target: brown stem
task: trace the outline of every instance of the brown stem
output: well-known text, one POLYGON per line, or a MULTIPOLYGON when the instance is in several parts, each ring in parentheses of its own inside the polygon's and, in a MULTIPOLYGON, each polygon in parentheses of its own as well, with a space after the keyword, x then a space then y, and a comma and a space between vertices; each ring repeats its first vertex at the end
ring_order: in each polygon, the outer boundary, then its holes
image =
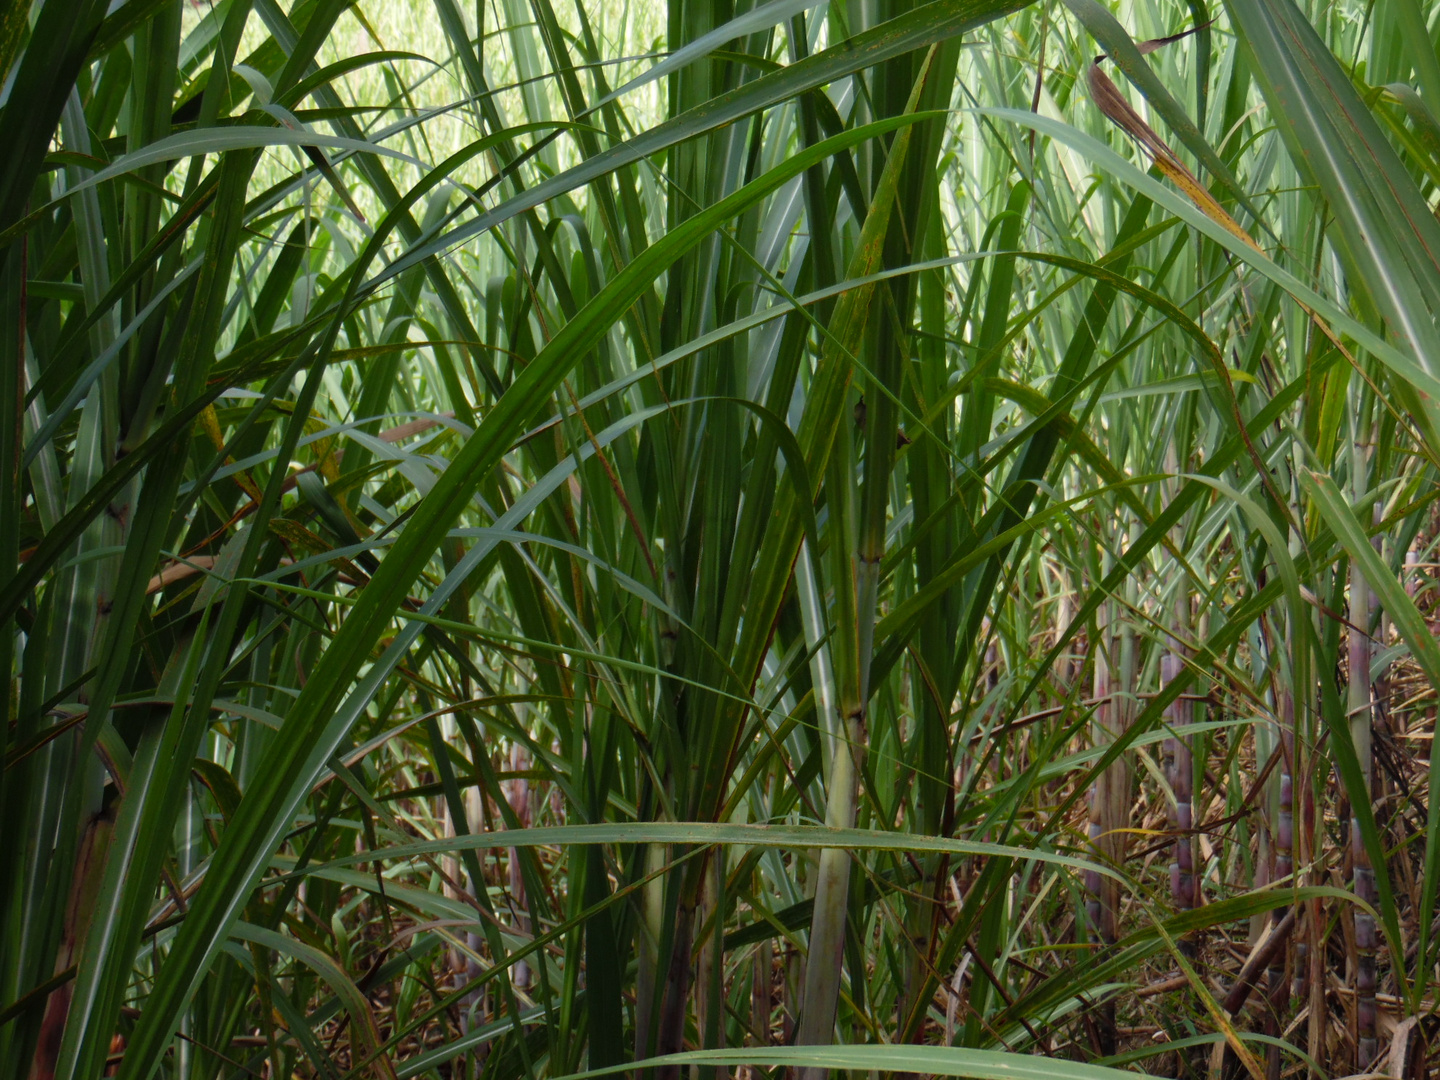
POLYGON ((1226 996, 1222 1004, 1225 1011, 1233 1016, 1243 1008, 1261 971, 1268 968, 1275 956, 1283 956, 1283 948, 1296 921, 1297 913, 1292 907, 1277 923, 1273 924, 1268 934, 1243 965, 1234 985, 1226 996))

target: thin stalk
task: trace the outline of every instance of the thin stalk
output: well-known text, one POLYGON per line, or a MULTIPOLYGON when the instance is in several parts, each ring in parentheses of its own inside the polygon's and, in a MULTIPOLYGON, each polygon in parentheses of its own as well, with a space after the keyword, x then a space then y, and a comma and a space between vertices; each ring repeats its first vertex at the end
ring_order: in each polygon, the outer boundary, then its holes
POLYGON ((770 1026, 772 995, 773 957, 773 941, 768 938, 758 944, 753 964, 750 1011, 750 1031, 753 1044, 759 1046, 770 1045, 770 1026))
MULTIPOLYGON (((848 428, 838 434, 827 477, 830 520, 829 550, 834 588, 835 661, 838 715, 832 719, 837 734, 827 782, 826 826, 849 829, 855 824, 861 767, 866 743, 866 712, 859 652, 859 621, 855 548, 850 540, 855 520, 851 439, 848 428)), ((851 870, 851 854, 844 849, 828 848, 820 852, 802 1007, 795 1040, 797 1045, 825 1045, 832 1040, 839 994, 851 870)), ((816 1066, 799 1069, 800 1080, 824 1080, 829 1070, 816 1066)))
MULTIPOLYGON (((1193 704, 1187 695, 1180 695, 1165 709, 1165 716, 1171 732, 1165 747, 1166 771, 1173 794, 1168 823, 1174 838, 1170 868, 1171 901, 1177 915, 1188 913, 1196 906, 1198 889, 1195 868, 1194 805, 1194 759, 1189 735, 1177 734, 1192 722, 1193 704)), ((1188 651, 1185 641, 1191 621, 1191 603, 1187 581, 1183 578, 1176 583, 1171 608, 1169 634, 1161 660, 1161 680, 1165 685, 1184 676, 1188 651)), ((1195 939, 1187 934, 1176 941, 1182 958, 1192 965, 1196 955, 1195 939)), ((1189 1061, 1190 1072, 1197 1072, 1202 1059, 1199 1051, 1192 1051, 1189 1061)), ((1181 527, 1177 527, 1173 534, 1178 548, 1183 538, 1181 527)))
MULTIPOLYGON (((1373 786, 1371 689, 1370 685, 1371 641, 1369 634, 1372 609, 1370 590, 1357 562, 1351 561, 1348 642, 1348 710, 1350 733, 1363 781, 1363 791, 1356 796, 1368 799, 1373 786)), ((1376 1057, 1376 956, 1378 937, 1374 916, 1357 906, 1353 908, 1355 951, 1354 964, 1354 987, 1356 998, 1356 1072, 1366 1072, 1376 1057)), ((1373 907, 1378 898, 1375 883, 1375 872, 1364 844, 1359 818, 1354 812, 1353 798, 1349 832, 1353 890, 1357 898, 1373 907)), ((1368 456, 1365 444, 1371 427, 1367 410, 1357 439, 1352 443, 1352 499, 1358 502, 1368 489, 1368 456)))
MULTIPOLYGON (((1097 616, 1095 679, 1097 746, 1107 746, 1125 735, 1135 714, 1136 688, 1136 645, 1133 625, 1122 617, 1122 605, 1113 599, 1102 607, 1103 617, 1097 616)), ((1122 756, 1096 777, 1091 796, 1090 841, 1096 857, 1104 864, 1117 868, 1124 867, 1126 830, 1129 823, 1132 776, 1130 763, 1122 756)), ((1091 898, 1087 906, 1093 935, 1102 946, 1112 946, 1119 938, 1120 882, 1097 871, 1086 871, 1086 886, 1091 898)), ((1101 1054, 1109 1057, 1119 1049, 1115 998, 1103 1002, 1097 1022, 1098 1042, 1101 1054)), ((1127 605, 1135 602, 1136 581, 1127 581, 1127 605)), ((1113 557, 1107 549, 1103 563, 1105 576, 1113 569, 1113 557)))
MULTIPOLYGON (((1295 711, 1294 668, 1292 664, 1289 680, 1282 680, 1278 704, 1280 716, 1280 758, 1273 783, 1275 790, 1275 819, 1271 830, 1273 857, 1272 881, 1293 886, 1294 862, 1294 795, 1295 711)), ((1265 1013, 1265 1030, 1267 1035, 1278 1037, 1284 1017, 1288 1012, 1292 989, 1286 972, 1291 958, 1288 939, 1274 953, 1267 971, 1267 1007, 1265 1013)), ((1267 1080, 1279 1080, 1282 1064, 1280 1048, 1273 1045, 1267 1048, 1266 1068, 1267 1080)), ((1271 933, 1278 933, 1287 908, 1278 908, 1271 913, 1271 933)), ((1294 630, 1286 623, 1286 655, 1294 656, 1294 630)))
MULTIPOLYGON (((1194 761, 1189 737, 1177 733, 1192 721, 1193 705, 1186 695, 1181 695, 1167 707, 1165 716, 1171 732, 1165 747, 1167 775, 1173 794, 1169 824, 1175 837, 1170 873, 1172 902, 1177 913, 1188 912, 1196 906, 1197 894, 1195 871, 1194 816, 1193 801, 1194 761)), ((1169 632, 1161 662, 1161 682, 1166 685, 1184 675, 1188 651, 1186 641, 1191 621, 1191 604, 1187 580, 1182 577, 1175 584, 1171 607, 1169 632)), ((1178 472, 1174 444, 1166 448, 1166 472, 1178 472)), ((1183 549, 1184 534, 1183 525, 1177 525, 1171 534, 1176 547, 1183 549)), ((1187 959, 1193 958, 1193 939, 1181 939, 1180 946, 1187 959)))

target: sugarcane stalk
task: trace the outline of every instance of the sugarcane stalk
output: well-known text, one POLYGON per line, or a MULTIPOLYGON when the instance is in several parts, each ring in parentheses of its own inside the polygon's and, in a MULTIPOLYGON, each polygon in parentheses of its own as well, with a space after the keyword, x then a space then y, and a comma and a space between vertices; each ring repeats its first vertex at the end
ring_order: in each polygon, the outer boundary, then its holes
MULTIPOLYGON (((1295 697, 1293 686, 1282 687, 1279 700, 1280 738, 1275 820, 1271 835, 1273 859, 1272 881, 1293 885, 1294 863, 1294 752, 1295 697)), ((1291 989, 1286 970, 1289 960, 1289 939, 1296 916, 1296 910, 1281 907, 1271 912, 1271 934, 1279 935, 1285 922, 1284 938, 1273 951, 1266 973, 1267 986, 1266 1035, 1279 1037, 1283 1017, 1288 1011, 1291 989)), ((1266 1070, 1268 1080, 1279 1080, 1282 1063, 1279 1046, 1273 1045, 1267 1048, 1266 1070)), ((1287 628, 1287 650, 1293 655, 1293 638, 1287 628)))
MULTIPOLYGON (((826 826, 849 829, 855 825, 861 763, 866 745, 866 718, 858 659, 858 636, 853 629, 857 622, 854 562, 844 541, 850 479, 832 468, 832 527, 838 528, 830 546, 842 553, 832 559, 837 572, 835 615, 837 630, 838 733, 827 785, 826 826)), ((802 1008, 796 1034, 797 1045, 821 1045, 830 1043, 836 1017, 841 974, 851 863, 849 851, 829 847, 820 852, 802 1008)), ((829 1070, 811 1067, 800 1069, 801 1080, 823 1080, 829 1070)), ((836 453, 841 461, 849 455, 836 453)))
MULTIPOLYGON (((1198 889, 1195 867, 1194 809, 1193 804, 1194 765, 1190 736, 1180 732, 1192 721, 1193 705, 1188 695, 1181 694, 1165 709, 1165 717, 1171 732, 1165 743, 1165 772, 1174 797, 1169 808, 1169 827, 1174 839, 1170 868, 1170 883, 1172 904, 1178 916, 1190 911, 1197 905, 1198 889)), ((1166 685, 1183 676, 1188 652, 1184 639, 1190 620, 1190 600, 1183 581, 1178 583, 1172 605, 1169 636, 1160 664, 1162 683, 1166 685)), ((1181 1062, 1182 1075, 1198 1074, 1203 1070, 1204 1051, 1195 1048, 1181 1062)), ((1194 937, 1185 934, 1176 941, 1181 958, 1192 965, 1197 955, 1194 937)))
MULTIPOLYGON (((830 1043, 835 1021, 839 994, 850 871, 850 853, 844 849, 826 848, 820 854, 814 910, 800 1016, 795 1039, 797 1045, 823 1045, 830 1043)), ((858 794, 858 764, 854 754, 842 750, 835 757, 829 782, 826 825, 835 828, 853 828, 858 794)), ((828 1073, 825 1068, 805 1067, 800 1070, 801 1080, 824 1080, 828 1073)), ((863 739, 861 724, 847 718, 844 730, 863 739)))
MULTIPOLYGON (((1111 690, 1111 643, 1110 626, 1113 616, 1113 601, 1101 605, 1096 615, 1096 624, 1092 648, 1093 695, 1096 701, 1095 712, 1097 745, 1102 744, 1112 726, 1109 718, 1113 705, 1111 690)), ((1104 877, 1099 871, 1086 869, 1083 876, 1086 896, 1086 928, 1096 942, 1107 945, 1104 929, 1106 923, 1104 877)), ((1089 795, 1089 816, 1088 839, 1097 854, 1103 830, 1103 788, 1105 773, 1095 776, 1089 795)), ((1108 1054, 1113 1050, 1103 1050, 1103 1038, 1101 1053, 1108 1054)), ((1109 569, 1107 558, 1105 572, 1109 569)))
MULTIPOLYGON (((1175 839, 1170 870, 1172 900, 1177 913, 1193 910, 1197 899, 1197 885, 1195 872, 1193 824, 1193 754, 1188 736, 1173 733, 1166 741, 1166 764, 1173 795, 1170 826, 1175 839)), ((1172 617, 1171 637, 1161 662, 1161 679, 1167 685, 1184 673, 1187 651, 1180 635, 1189 621, 1189 598, 1182 588, 1177 591, 1172 617)), ((1191 722, 1192 702, 1183 694, 1166 707, 1166 719, 1174 733, 1191 722)), ((1193 951, 1193 942, 1182 938, 1181 949, 1193 951)))
POLYGON ((772 995, 773 943, 768 938, 758 944, 753 965, 751 994, 750 1017, 751 1038, 755 1045, 765 1046, 770 1044, 770 1026, 772 995))
POLYGON ((654 1042, 655 1017, 658 1006, 657 996, 660 991, 660 945, 663 932, 664 904, 664 884, 659 872, 666 862, 664 845, 650 844, 644 847, 642 869, 649 880, 641 889, 636 954, 635 1059, 641 1060, 654 1055, 654 1042))
MULTIPOLYGON (((1170 733, 1165 742, 1164 769, 1173 797, 1168 809, 1169 827, 1174 839, 1170 869, 1171 902, 1178 916, 1195 908, 1198 898, 1198 883, 1196 878, 1193 793, 1194 787, 1194 763, 1190 737, 1183 731, 1193 720, 1193 703, 1189 695, 1180 694, 1165 708, 1165 717, 1170 733)), ((1160 661, 1161 683, 1167 686, 1185 674, 1192 613, 1188 581, 1182 576, 1175 584, 1170 606, 1168 635, 1160 661)), ((1186 934, 1176 941, 1181 957, 1186 963, 1193 963, 1196 953, 1194 938, 1186 934)), ((1203 1051, 1197 1049, 1181 1059, 1181 1068, 1195 1074, 1202 1068, 1203 1051)), ((1173 444, 1166 449, 1166 472, 1179 473, 1180 465, 1173 444)), ((1171 534, 1173 544, 1180 549, 1184 542, 1184 525, 1178 523, 1171 534)))
MULTIPOLYGON (((1371 625, 1372 601, 1370 589, 1357 562, 1351 561, 1347 646, 1349 730, 1362 777, 1362 791, 1352 796, 1349 835, 1353 890, 1357 898, 1373 907, 1376 902, 1375 871, 1366 850, 1355 805, 1360 798, 1368 800, 1373 786, 1371 675, 1372 642, 1368 632, 1371 625)), ((1356 905, 1353 910, 1355 951, 1354 980, 1356 1007, 1356 1071, 1365 1072, 1376 1057, 1376 970, 1377 928, 1373 915, 1356 905)), ((1357 501, 1364 496, 1368 483, 1368 462, 1365 446, 1370 427, 1368 412, 1362 421, 1361 434, 1352 447, 1352 498, 1357 501)))
MULTIPOLYGON (((1188 696, 1181 694, 1167 707, 1164 714, 1171 733, 1164 745, 1164 768, 1173 797, 1169 810, 1169 829, 1175 837, 1170 868, 1172 902, 1177 914, 1192 910, 1197 900, 1194 858, 1193 817, 1193 787, 1194 767, 1190 739, 1178 732, 1191 722, 1193 709, 1188 696)), ((1184 674, 1187 651, 1185 640, 1191 620, 1191 602, 1184 577, 1176 582, 1171 604, 1169 634, 1160 662, 1162 684, 1166 686, 1184 674)), ((1165 450, 1165 470, 1178 475, 1180 464, 1173 443, 1165 450)), ((1172 542, 1179 548, 1184 543, 1184 527, 1178 523, 1171 533, 1172 542)), ((1193 941, 1183 937, 1179 946, 1188 959, 1193 955, 1193 941)))
MULTIPOLYGON (((888 480, 894 455, 897 418, 890 398, 880 395, 868 431, 862 508, 855 507, 854 445, 849 427, 838 436, 827 474, 831 574, 834 585, 835 665, 839 736, 831 760, 827 790, 826 825, 837 828, 854 828, 859 794, 859 780, 868 743, 867 716, 869 676, 888 499, 888 480)), ((820 854, 802 1010, 796 1036, 797 1045, 822 1045, 830 1042, 836 1019, 851 875, 851 854, 844 849, 826 848, 820 854)), ((823 1080, 829 1070, 809 1066, 798 1071, 802 1080, 823 1080)))
MULTIPOLYGON (((684 1034, 693 976, 691 959, 696 911, 695 901, 682 898, 677 908, 661 1009, 656 1053, 663 1056, 677 1054, 684 1049, 684 1034)), ((683 1068, 676 1064, 666 1064, 655 1070, 659 1080, 679 1080, 683 1068)))
MULTIPOLYGON (((1097 723, 1096 746, 1107 746, 1124 734, 1133 716, 1135 665, 1134 629, 1118 618, 1118 603, 1111 600, 1098 613, 1093 665, 1097 723)), ((1125 827, 1128 822, 1131 775, 1128 764, 1122 757, 1096 776, 1091 792, 1089 838, 1095 859, 1118 868, 1125 858, 1125 827)), ((1114 945, 1118 938, 1119 883, 1095 869, 1085 872, 1089 929, 1095 941, 1102 946, 1114 945)), ((1096 1022, 1097 1047, 1102 1055, 1113 1055, 1118 1047, 1115 1001, 1113 997, 1101 1004, 1096 1022)), ((1109 574, 1113 561, 1107 552, 1102 573, 1109 574)))
MULTIPOLYGON (((1292 612, 1287 635, 1291 663, 1290 690, 1293 711, 1289 737, 1291 792, 1293 868, 1298 878, 1303 867, 1306 885, 1315 886, 1325 884, 1325 870, 1317 846, 1317 763, 1316 738, 1311 723, 1316 714, 1316 679, 1311 664, 1310 638, 1318 631, 1319 615, 1315 611, 1292 612), (1310 619, 1308 627, 1300 620, 1310 619)), ((1294 934, 1294 952, 1290 988, 1291 1000, 1306 1003, 1306 1049, 1312 1061, 1319 1062, 1324 1055, 1326 1018, 1322 944, 1325 925, 1321 899, 1314 896, 1300 903, 1303 917, 1302 931, 1294 934)), ((1297 557, 1302 548, 1302 538, 1293 531, 1290 538, 1291 555, 1297 557)), ((1298 479, 1292 474, 1292 501, 1298 506, 1298 479)))
MULTIPOLYGON (((1270 880, 1284 887, 1295 888, 1295 779, 1299 771, 1296 755, 1301 709, 1297 709, 1297 701, 1302 702, 1308 666, 1304 632, 1296 620, 1305 616, 1291 609, 1284 623, 1282 678, 1278 679, 1279 759, 1274 780, 1274 817, 1270 833, 1272 864, 1270 880)), ((1283 926, 1286 932, 1275 949, 1267 970, 1265 1034, 1279 1037, 1292 1000, 1303 995, 1306 951, 1305 939, 1294 932, 1305 908, 1299 904, 1271 911, 1271 933, 1278 936, 1283 926)), ((1266 1080, 1279 1080, 1283 1064, 1279 1045, 1267 1046, 1266 1080)), ((1303 545, 1299 533, 1292 529, 1287 539, 1291 559, 1299 557, 1303 545)), ((1298 481, 1292 470, 1289 480, 1292 512, 1298 511, 1298 481)))
MULTIPOLYGON (((518 822, 517 828, 523 829, 531 826, 532 812, 530 786, 526 774, 530 764, 528 749, 517 741, 511 747, 509 765, 514 778, 503 782, 506 798, 518 822)), ((509 848, 508 855, 509 894, 515 909, 514 917, 521 932, 530 932, 528 907, 519 849, 509 848)), ((530 981, 530 966, 522 959, 512 968, 512 983, 518 989, 527 989, 530 981)))
MULTIPOLYGON (((1173 734, 1165 742, 1165 754, 1169 770, 1169 781, 1176 798, 1171 807, 1171 830, 1175 835, 1175 845, 1171 863, 1171 896, 1176 912, 1187 912, 1195 908, 1195 840, 1192 830, 1195 826, 1195 761, 1187 735, 1173 734)), ((1168 684, 1185 671, 1185 646, 1173 638, 1161 662, 1161 678, 1168 684)), ((1182 696, 1166 707, 1165 716, 1173 730, 1188 724, 1192 704, 1182 696)), ((1182 613, 1176 608, 1176 622, 1182 613)))
MULTIPOLYGON (((699 927, 709 926, 709 931, 700 946, 695 976, 696 1019, 703 1049, 723 1049, 725 1045, 724 1008, 725 995, 723 978, 724 970, 723 930, 725 857, 723 846, 712 854, 703 882, 696 922, 699 927)), ((700 1080, 726 1080, 728 1069, 702 1066, 699 1071, 700 1080)))
POLYGON ((803 986, 803 974, 799 951, 794 945, 786 944, 782 959, 782 996, 781 1041, 784 1046, 794 1044, 802 1002, 803 986))

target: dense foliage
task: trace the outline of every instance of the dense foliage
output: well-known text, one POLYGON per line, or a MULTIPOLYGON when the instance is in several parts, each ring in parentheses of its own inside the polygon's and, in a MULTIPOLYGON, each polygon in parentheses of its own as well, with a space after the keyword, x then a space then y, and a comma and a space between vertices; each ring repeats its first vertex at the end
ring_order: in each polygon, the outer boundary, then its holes
POLYGON ((997 1077, 1429 1075, 1440 988, 1440 774, 1431 755, 1440 659, 1430 620, 1440 469, 1440 11, 1424 1, 770 0, 493 0, 0 0, 0 665, 10 672, 0 776, 0 1079, 568 1077, 651 1058, 655 1077, 861 1072, 997 1077))

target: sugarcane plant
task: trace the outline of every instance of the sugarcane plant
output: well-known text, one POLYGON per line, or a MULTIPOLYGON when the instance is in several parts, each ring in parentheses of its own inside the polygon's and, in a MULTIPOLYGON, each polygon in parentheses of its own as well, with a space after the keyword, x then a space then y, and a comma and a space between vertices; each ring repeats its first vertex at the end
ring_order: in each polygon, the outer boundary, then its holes
POLYGON ((1436 1069, 1440 768, 1432 754, 1440 660, 1433 629, 1440 464, 1439 69, 1430 3, 893 1, 533 0, 0 0, 0 477, 0 661, 9 672, 0 787, 0 1078, 507 1077, 901 1074, 989 1077, 1429 1075, 1436 1069))

